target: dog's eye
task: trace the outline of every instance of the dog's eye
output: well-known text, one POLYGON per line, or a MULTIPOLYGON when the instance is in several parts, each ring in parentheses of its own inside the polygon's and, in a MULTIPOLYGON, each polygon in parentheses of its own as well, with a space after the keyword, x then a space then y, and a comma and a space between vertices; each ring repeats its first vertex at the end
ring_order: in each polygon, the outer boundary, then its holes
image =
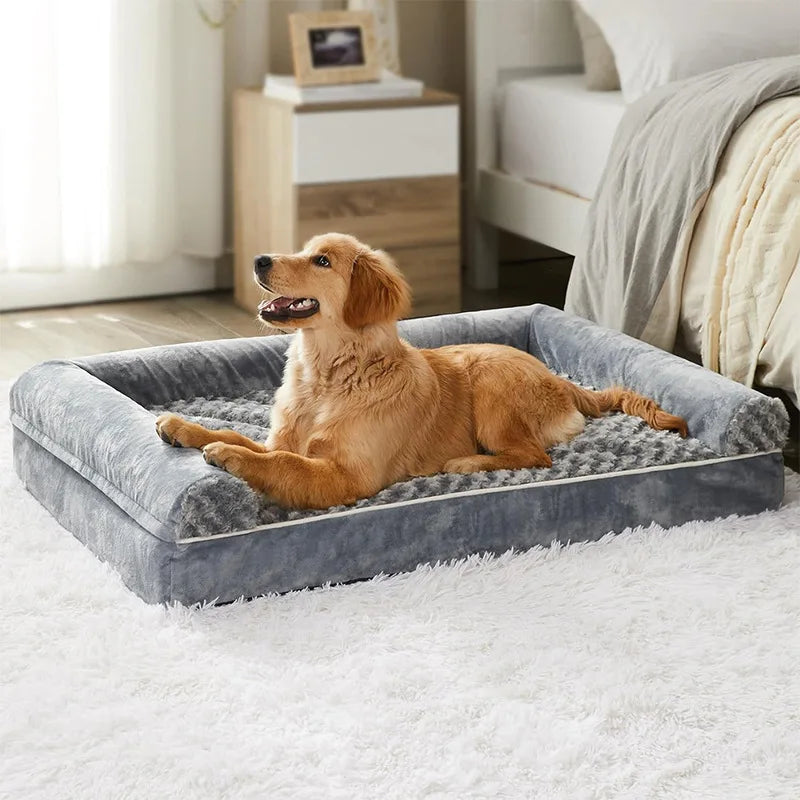
POLYGON ((330 263, 326 256, 321 255, 314 258, 314 263, 321 267, 330 267, 330 263))

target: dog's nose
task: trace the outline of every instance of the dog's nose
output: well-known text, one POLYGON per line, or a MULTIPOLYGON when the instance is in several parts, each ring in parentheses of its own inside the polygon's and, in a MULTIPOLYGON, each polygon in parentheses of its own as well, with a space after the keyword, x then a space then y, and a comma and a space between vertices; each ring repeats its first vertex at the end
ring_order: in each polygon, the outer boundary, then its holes
POLYGON ((261 276, 270 270, 273 262, 271 257, 268 255, 258 255, 254 261, 254 269, 257 276, 261 276))

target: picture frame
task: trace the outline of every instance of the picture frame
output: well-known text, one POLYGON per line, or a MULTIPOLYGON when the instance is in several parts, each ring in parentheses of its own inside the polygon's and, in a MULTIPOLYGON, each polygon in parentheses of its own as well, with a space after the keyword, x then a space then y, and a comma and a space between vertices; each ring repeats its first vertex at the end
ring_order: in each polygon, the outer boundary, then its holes
POLYGON ((325 12, 299 12, 288 15, 295 76, 298 86, 306 86, 369 82, 379 80, 381 73, 381 62, 377 44, 374 13, 366 11, 329 11, 325 12))

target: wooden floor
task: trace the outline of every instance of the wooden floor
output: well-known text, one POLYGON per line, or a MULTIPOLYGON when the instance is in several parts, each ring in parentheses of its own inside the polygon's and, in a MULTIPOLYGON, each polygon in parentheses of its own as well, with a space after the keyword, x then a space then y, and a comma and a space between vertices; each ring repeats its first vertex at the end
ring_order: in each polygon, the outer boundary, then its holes
MULTIPOLYGON (((13 378, 34 364, 48 359, 79 357, 98 353, 176 343, 259 335, 263 330, 256 320, 255 311, 249 313, 235 306, 230 291, 203 294, 13 312, 0 314, 0 379, 13 378)), ((464 289, 464 310, 470 310, 542 302, 562 307, 571 259, 556 258, 503 265, 500 290, 485 292, 464 289)))
POLYGON ((46 359, 76 357, 105 352, 185 342, 259 335, 260 329, 254 313, 248 313, 234 305, 229 291, 204 294, 14 312, 0 313, 0 379, 14 377, 32 365, 46 359))

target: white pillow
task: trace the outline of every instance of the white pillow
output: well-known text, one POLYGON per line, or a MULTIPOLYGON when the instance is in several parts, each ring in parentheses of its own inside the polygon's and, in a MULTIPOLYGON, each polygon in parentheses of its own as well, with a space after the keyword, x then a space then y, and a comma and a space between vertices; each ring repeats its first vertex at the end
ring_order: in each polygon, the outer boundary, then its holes
POLYGON ((575 23, 580 37, 583 56, 585 77, 587 88, 591 91, 618 91, 620 87, 620 80, 614 62, 614 56, 600 29, 594 21, 582 8, 579 3, 573 2, 573 10, 575 23))
POLYGON ((598 25, 613 51, 624 98, 629 104, 657 86, 673 81, 741 62, 800 53, 800 0, 577 0, 598 25))

